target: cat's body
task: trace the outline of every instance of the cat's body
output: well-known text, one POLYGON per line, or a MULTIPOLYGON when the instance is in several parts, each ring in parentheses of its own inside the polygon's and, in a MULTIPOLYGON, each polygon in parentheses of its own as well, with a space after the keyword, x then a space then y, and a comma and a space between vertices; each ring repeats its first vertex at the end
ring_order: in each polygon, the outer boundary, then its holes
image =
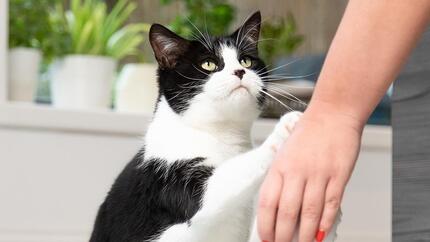
POLYGON ((285 115, 279 122, 272 133, 263 144, 253 150, 250 134, 253 121, 258 117, 260 109, 265 97, 264 84, 259 74, 265 71, 264 63, 257 57, 257 42, 261 18, 259 13, 253 15, 242 27, 231 36, 198 42, 184 40, 159 25, 154 25, 150 32, 151 41, 159 66, 159 78, 160 96, 154 118, 147 131, 143 148, 126 167, 117 179, 99 211, 92 236, 91 242, 153 241, 160 242, 233 242, 260 241, 254 232, 254 237, 250 239, 250 233, 254 217, 254 202, 261 183, 278 147, 283 143, 301 114, 295 112, 285 115))

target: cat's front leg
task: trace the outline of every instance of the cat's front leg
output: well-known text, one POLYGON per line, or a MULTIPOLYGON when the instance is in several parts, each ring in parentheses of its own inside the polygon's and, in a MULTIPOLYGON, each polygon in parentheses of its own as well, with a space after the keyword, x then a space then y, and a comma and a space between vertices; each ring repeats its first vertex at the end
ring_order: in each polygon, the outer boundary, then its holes
POLYGON ((225 162, 214 170, 213 175, 208 179, 205 193, 204 193, 200 209, 194 216, 188 224, 180 224, 172 226, 164 232, 157 242, 169 242, 174 241, 199 242, 203 241, 208 242, 242 242, 248 240, 252 217, 252 202, 256 194, 273 159, 277 149, 283 144, 290 134, 301 115, 299 112, 293 112, 285 115, 281 118, 268 138, 258 147, 246 153, 237 156, 225 162))
POLYGON ((204 198, 208 205, 214 202, 214 208, 218 204, 228 204, 231 199, 241 194, 254 196, 258 189, 269 167, 272 162, 277 151, 290 135, 295 125, 300 118, 302 114, 301 112, 291 112, 284 115, 277 123, 272 132, 260 146, 248 152, 233 158, 225 162, 215 170, 213 175, 209 178, 206 192, 204 198))

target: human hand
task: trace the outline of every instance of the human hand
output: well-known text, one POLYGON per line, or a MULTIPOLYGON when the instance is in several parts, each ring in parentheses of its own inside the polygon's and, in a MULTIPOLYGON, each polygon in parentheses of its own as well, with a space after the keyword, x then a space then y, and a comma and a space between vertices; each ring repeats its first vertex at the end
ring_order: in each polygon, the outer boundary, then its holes
POLYGON ((296 125, 293 132, 286 142, 278 152, 261 188, 258 207, 258 229, 261 240, 269 242, 291 242, 299 220, 300 221, 299 242, 309 242, 314 241, 318 230, 319 237, 318 241, 322 241, 321 237, 330 230, 336 218, 340 205, 345 187, 350 177, 358 155, 363 125, 355 119, 349 116, 340 114, 335 110, 326 109, 322 112, 307 111, 296 125))

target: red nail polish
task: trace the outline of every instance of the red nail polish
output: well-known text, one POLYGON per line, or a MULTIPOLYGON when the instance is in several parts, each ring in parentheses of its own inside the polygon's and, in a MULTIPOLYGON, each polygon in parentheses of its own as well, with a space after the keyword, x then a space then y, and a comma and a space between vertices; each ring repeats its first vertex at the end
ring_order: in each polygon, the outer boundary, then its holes
POLYGON ((315 238, 317 242, 322 242, 324 240, 325 236, 325 231, 321 230, 320 229, 317 233, 315 238))

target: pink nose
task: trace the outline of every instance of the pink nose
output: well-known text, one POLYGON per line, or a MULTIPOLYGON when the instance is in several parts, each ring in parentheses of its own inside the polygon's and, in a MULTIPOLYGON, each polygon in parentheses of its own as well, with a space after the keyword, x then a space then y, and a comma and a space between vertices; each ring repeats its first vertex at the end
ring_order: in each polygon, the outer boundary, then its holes
POLYGON ((241 69, 236 69, 238 70, 235 70, 233 74, 239 77, 239 79, 242 79, 244 74, 245 74, 245 70, 241 69))

